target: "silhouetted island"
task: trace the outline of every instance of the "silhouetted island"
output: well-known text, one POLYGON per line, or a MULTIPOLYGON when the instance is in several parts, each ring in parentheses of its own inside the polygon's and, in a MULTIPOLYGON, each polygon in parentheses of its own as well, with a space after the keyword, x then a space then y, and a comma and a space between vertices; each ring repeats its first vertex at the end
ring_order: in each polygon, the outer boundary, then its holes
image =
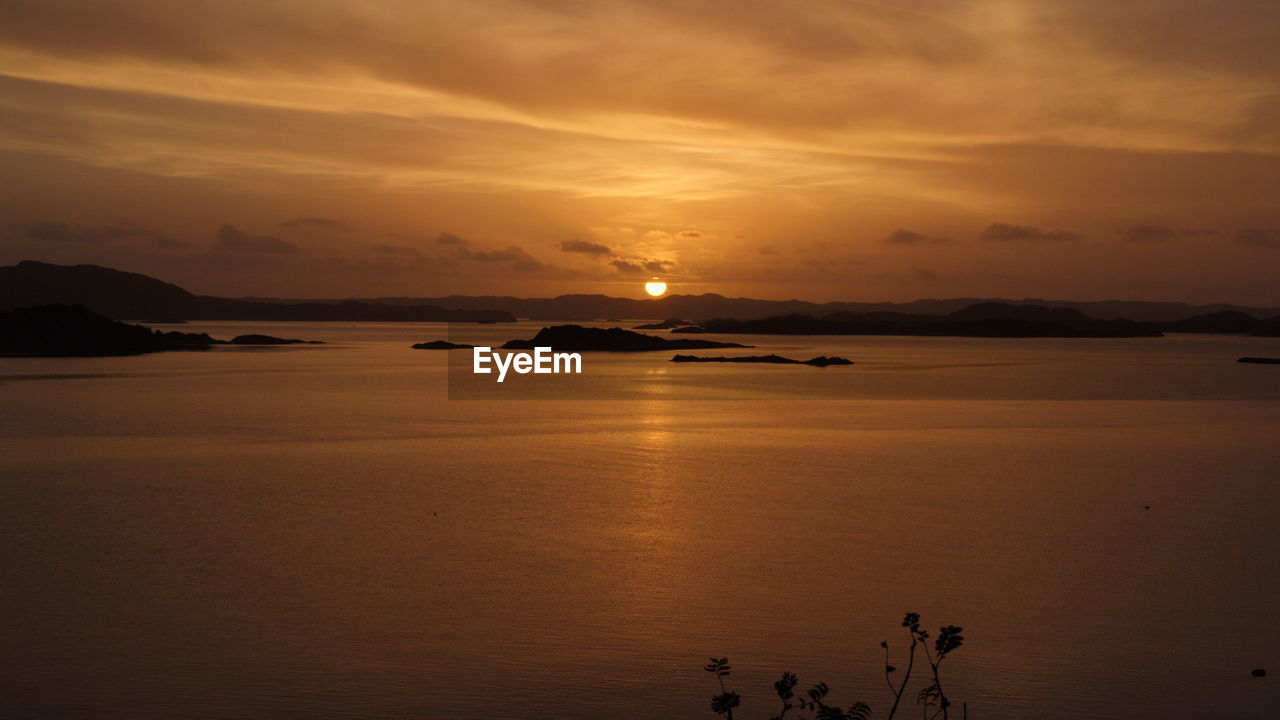
POLYGON ((1242 357, 1237 360, 1238 363, 1261 364, 1280 364, 1280 358, 1256 357, 1247 357, 1242 357))
POLYGON ((475 346, 467 344, 461 344, 440 340, 425 342, 412 345, 412 349, 439 350, 466 349, 471 349, 475 346))
POLYGON ((618 328, 607 329, 586 327, 578 325, 560 325, 542 328, 531 340, 511 340, 503 345, 503 349, 532 349, 536 347, 549 347, 557 351, 599 351, 632 352, 716 348, 743 348, 751 346, 697 339, 684 339, 670 340, 618 328))
POLYGON ((669 361, 684 363, 692 362, 697 363, 715 362, 724 363, 755 363, 778 364, 798 364, 822 367, 837 365, 853 365, 853 361, 839 357, 820 356, 807 360, 797 360, 773 354, 761 356, 745 356, 727 357, 723 356, 711 357, 705 357, 677 354, 669 361))
POLYGON ((235 345, 281 345, 304 344, 324 344, 324 341, 279 338, 273 336, 258 334, 245 334, 233 338, 229 343, 235 345))
POLYGON ((754 334, 841 335, 906 335, 1021 338, 1038 337, 1088 338, 1160 337, 1161 332, 1126 319, 1099 320, 1074 309, 988 302, 968 306, 944 316, 879 312, 861 313, 839 312, 821 317, 795 314, 755 320, 740 321, 734 318, 721 318, 709 320, 696 327, 676 328, 672 333, 731 333, 754 334))
POLYGON ((204 333, 161 332, 137 325, 121 323, 89 310, 82 306, 46 305, 0 313, 0 354, 39 356, 100 356, 131 355, 172 350, 205 350, 219 342, 204 333))
POLYGON ((695 325, 694 323, 674 318, 668 318, 659 323, 652 323, 637 325, 633 329, 642 330, 655 330, 670 329, 683 326, 695 325))

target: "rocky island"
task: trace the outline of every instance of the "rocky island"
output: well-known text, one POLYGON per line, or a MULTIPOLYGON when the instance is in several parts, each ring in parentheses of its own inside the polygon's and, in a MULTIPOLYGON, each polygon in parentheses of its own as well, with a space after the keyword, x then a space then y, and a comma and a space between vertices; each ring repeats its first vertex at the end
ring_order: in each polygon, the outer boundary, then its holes
POLYGON ((282 345, 305 344, 324 344, 324 341, 279 338, 273 336, 258 334, 245 334, 233 338, 227 344, 238 345, 282 345))
POLYGON ((232 345, 251 346, 264 345, 325 344, 321 341, 280 338, 258 334, 240 335, 229 341, 216 339, 204 333, 164 332, 137 325, 116 321, 78 305, 43 305, 0 313, 0 355, 40 356, 44 357, 133 355, 174 350, 206 350, 216 345, 232 345))
POLYGON ((672 329, 677 327, 695 325, 694 323, 674 318, 668 318, 658 323, 651 323, 638 325, 633 328, 637 330, 657 330, 672 329))
POLYGON ((806 360, 797 360, 773 354, 758 356, 705 357, 677 354, 669 361, 681 363, 706 363, 710 362, 727 363, 797 364, 824 367, 839 365, 853 365, 853 361, 839 357, 820 356, 806 360))
POLYGON ((511 340, 503 345, 502 349, 532 349, 538 347, 549 347, 557 351, 591 351, 636 352, 716 348, 740 348, 751 347, 746 345, 698 339, 667 339, 617 328, 595 328, 576 325, 560 325, 542 328, 531 340, 511 340))
POLYGON ((418 343, 411 346, 412 349, 432 350, 472 349, 475 346, 467 344, 461 344, 440 340, 418 343))
POLYGON ((132 355, 172 350, 205 350, 219 342, 204 333, 158 332, 145 327, 118 322, 80 306, 58 305, 44 305, 0 313, 0 354, 55 357, 72 356, 103 356, 132 355))

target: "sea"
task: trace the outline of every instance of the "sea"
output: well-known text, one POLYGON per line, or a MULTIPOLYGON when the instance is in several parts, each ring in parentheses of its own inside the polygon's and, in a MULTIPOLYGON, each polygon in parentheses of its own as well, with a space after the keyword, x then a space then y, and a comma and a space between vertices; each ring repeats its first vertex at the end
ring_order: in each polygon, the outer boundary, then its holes
MULTIPOLYGON (((411 350, 412 343, 441 339, 487 345, 532 336, 545 323, 213 323, 154 327, 230 337, 249 332, 325 341, 323 345, 240 347, 110 358, 0 358, 0 718, 331 718, 489 720, 710 720, 719 681, 702 668, 712 658, 728 658, 727 688, 742 696, 735 720, 770 719, 782 709, 772 684, 786 670, 799 676, 799 692, 823 681, 829 705, 864 702, 882 719, 892 703, 883 640, 896 682, 907 668, 906 612, 920 613, 925 630, 960 625, 964 641, 938 668, 954 718, 1275 718, 1280 696, 1280 366, 1236 364, 1241 355, 1280 357, 1280 339, 1228 335, 1122 339, 999 339, 904 337, 708 336, 755 347, 681 353, 848 357, 851 367, 671 363, 671 353, 584 353, 581 375, 472 375, 469 351, 411 350)), ((928 664, 920 653, 897 717, 917 717, 928 664)))

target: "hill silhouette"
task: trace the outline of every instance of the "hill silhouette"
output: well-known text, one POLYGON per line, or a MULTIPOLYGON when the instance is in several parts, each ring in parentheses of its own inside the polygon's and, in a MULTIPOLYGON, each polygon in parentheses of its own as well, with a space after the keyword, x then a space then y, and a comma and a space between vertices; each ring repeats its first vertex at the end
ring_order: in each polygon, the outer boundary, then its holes
MULTIPOLYGON (((1221 303, 1201 305, 1173 302, 1125 301, 1077 301, 1034 298, 1012 299, 972 297, 916 300, 907 302, 839 302, 817 303, 800 300, 767 300, 706 293, 697 295, 673 294, 654 299, 620 298, 597 294, 569 294, 548 298, 526 298, 503 296, 382 297, 360 298, 366 302, 388 304, 429 304, 458 309, 495 308, 505 310, 521 318, 551 322, 582 322, 613 318, 636 320, 688 319, 693 320, 721 317, 756 319, 791 314, 823 316, 838 312, 872 313, 877 312, 920 315, 945 315, 969 306, 986 302, 1075 309, 1102 320, 1126 318, 1141 322, 1172 322, 1198 315, 1223 311, 1239 311, 1258 317, 1280 316, 1280 308, 1259 308, 1221 303)), ((301 302, 297 300, 257 299, 266 302, 301 302)))
POLYGON ((1262 321, 1252 334, 1259 337, 1280 337, 1280 316, 1276 316, 1268 320, 1262 321))
POLYGON ((1263 321, 1252 315, 1241 311, 1228 310, 1198 315, 1168 323, 1149 323, 1154 327, 1165 332, 1190 333, 1246 334, 1255 332, 1264 325, 1263 321))
POLYGON ((53 304, 80 305, 112 318, 120 319, 157 318, 188 318, 201 303, 198 297, 180 287, 140 274, 120 271, 94 265, 62 266, 26 260, 14 266, 0 267, 0 310, 53 304))
POLYGON ((1198 316, 1229 312, 1264 318, 1280 317, 1280 308, 1258 308, 1226 304, 1196 305, 1168 302, 964 298, 924 299, 907 302, 840 302, 816 303, 799 300, 764 300, 707 293, 699 295, 674 294, 655 299, 618 298, 599 294, 570 294, 549 298, 524 298, 505 296, 382 297, 321 299, 223 298, 195 295, 178 286, 144 275, 91 265, 65 266, 26 260, 14 266, 0 267, 0 310, 45 304, 81 304, 115 319, 216 320, 282 320, 505 322, 517 317, 547 321, 592 321, 609 317, 639 320, 731 318, 750 320, 792 315, 826 317, 836 313, 945 316, 965 308, 989 302, 1011 305, 1074 309, 1101 320, 1129 319, 1147 323, 1173 323, 1198 316))

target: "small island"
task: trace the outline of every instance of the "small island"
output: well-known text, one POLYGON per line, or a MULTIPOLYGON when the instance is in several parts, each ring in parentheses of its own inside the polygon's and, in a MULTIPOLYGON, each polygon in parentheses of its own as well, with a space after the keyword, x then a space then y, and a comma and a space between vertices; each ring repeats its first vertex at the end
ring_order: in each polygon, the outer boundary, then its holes
POLYGON ((1238 363, 1257 364, 1280 364, 1280 358, 1258 357, 1253 357, 1245 356, 1247 357, 1242 357, 1237 360, 1238 363))
POLYGON ((822 367, 845 365, 853 365, 853 361, 839 357, 820 356, 806 360, 798 360, 773 354, 758 356, 727 356, 705 357, 677 354, 669 361, 681 363, 705 363, 709 362, 730 363, 794 364, 822 367))
POLYGON ((164 332, 139 325, 120 322, 78 305, 45 305, 18 309, 0 314, 0 355, 16 355, 42 357, 79 357, 134 355, 175 350, 206 350, 219 345, 316 345, 324 342, 279 338, 267 335, 249 334, 238 336, 229 341, 216 339, 204 333, 164 332))
POLYGON ((234 337, 228 344, 237 345, 263 345, 326 344, 322 341, 280 338, 272 336, 259 334, 247 334, 234 337))
POLYGON ((427 342, 417 343, 411 346, 411 349, 430 350, 474 349, 474 345, 454 343, 442 340, 436 340, 427 342))
POLYGON ((161 332, 141 326, 118 322, 79 305, 46 305, 18 309, 0 314, 0 354, 45 357, 102 356, 134 355, 172 350, 205 350, 220 342, 203 333, 161 332))
POLYGON ((503 345, 502 349, 532 349, 538 347, 549 347, 557 351, 589 351, 634 352, 718 348, 740 348, 751 347, 742 344, 696 339, 667 339, 617 328, 595 328, 576 325, 560 325, 542 328, 531 340, 511 340, 503 345))
POLYGON ((637 330, 668 330, 678 327, 696 325, 694 323, 674 318, 668 318, 658 323, 651 323, 638 325, 633 328, 637 330))

